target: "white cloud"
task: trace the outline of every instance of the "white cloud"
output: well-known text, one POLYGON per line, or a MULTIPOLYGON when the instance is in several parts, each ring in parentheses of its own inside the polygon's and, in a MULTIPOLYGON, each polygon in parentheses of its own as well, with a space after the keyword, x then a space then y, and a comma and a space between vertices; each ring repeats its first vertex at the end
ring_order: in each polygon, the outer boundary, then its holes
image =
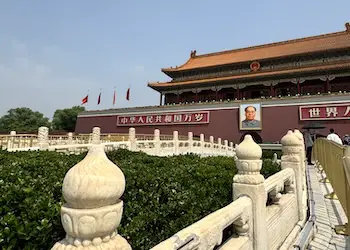
POLYGON ((8 55, 0 58, 0 116, 5 114, 8 109, 26 106, 34 110, 42 112, 46 116, 51 118, 56 109, 67 108, 80 104, 80 100, 86 93, 87 89, 96 87, 96 83, 87 80, 80 77, 69 74, 72 70, 68 69, 64 69, 64 65, 57 66, 56 59, 61 57, 61 52, 58 46, 51 46, 45 47, 38 51, 36 51, 25 44, 15 40, 1 49, 0 47, 0 55, 2 50, 8 55), (45 63, 39 60, 40 54, 45 56, 45 63))

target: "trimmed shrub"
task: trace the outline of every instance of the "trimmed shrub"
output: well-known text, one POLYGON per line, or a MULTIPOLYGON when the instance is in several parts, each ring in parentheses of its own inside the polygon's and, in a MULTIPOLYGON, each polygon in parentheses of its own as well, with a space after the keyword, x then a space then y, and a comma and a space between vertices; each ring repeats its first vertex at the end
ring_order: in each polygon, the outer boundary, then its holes
MULTIPOLYGON (((232 202, 232 179, 237 170, 232 157, 215 157, 201 158, 195 155, 164 157, 156 157, 120 149, 108 153, 108 157, 120 167, 126 176, 126 190, 122 198, 124 202, 124 212, 118 232, 127 239, 134 249, 149 249, 184 228, 214 211, 232 202)), ((62 191, 62 184, 65 173, 73 166, 84 158, 86 154, 76 155, 69 155, 53 152, 20 152, 12 153, 5 151, 0 151, 0 184, 1 188, 0 205, 0 249, 50 249, 56 241, 62 239, 65 235, 60 219, 60 208, 63 202, 62 191)), ((264 160, 262 172, 266 177, 278 171, 279 167, 268 160, 264 160)))

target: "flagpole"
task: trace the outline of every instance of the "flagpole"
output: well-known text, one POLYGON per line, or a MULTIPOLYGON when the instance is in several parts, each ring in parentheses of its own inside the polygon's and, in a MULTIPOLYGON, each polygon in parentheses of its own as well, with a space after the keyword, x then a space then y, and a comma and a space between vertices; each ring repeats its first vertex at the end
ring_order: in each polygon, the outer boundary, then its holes
POLYGON ((88 95, 87 93, 88 98, 87 105, 86 106, 87 111, 89 107, 89 101, 90 87, 88 90, 88 95))
POLYGON ((100 105, 101 101, 102 92, 102 88, 100 88, 100 94, 99 92, 98 98, 97 105, 100 105))
POLYGON ((127 101, 130 101, 130 96, 131 88, 131 84, 129 84, 129 86, 127 90, 127 101))
POLYGON ((114 107, 115 106, 116 98, 116 86, 114 86, 113 91, 113 99, 112 106, 114 107))

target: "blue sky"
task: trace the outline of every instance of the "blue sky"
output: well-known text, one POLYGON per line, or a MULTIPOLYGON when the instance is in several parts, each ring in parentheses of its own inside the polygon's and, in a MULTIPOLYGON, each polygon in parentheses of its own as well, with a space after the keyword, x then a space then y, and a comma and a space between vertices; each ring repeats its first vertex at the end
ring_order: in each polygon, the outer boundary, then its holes
POLYGON ((65 0, 56 1, 30 0, 0 1, 0 116, 6 113, 7 109, 25 106, 42 113, 50 119, 56 109, 65 108, 80 104, 82 98, 90 91, 88 109, 103 109, 112 107, 113 87, 117 89, 117 102, 115 107, 125 107, 149 105, 157 105, 159 101, 159 94, 146 86, 148 81, 165 81, 170 79, 159 70, 163 67, 181 65, 188 59, 191 50, 196 49, 199 54, 243 47, 345 30, 344 22, 350 22, 350 0, 329 1, 302 0, 286 1, 277 0, 261 1, 234 1, 230 0, 204 1, 191 0, 163 1, 158 0, 140 1, 132 1, 106 0, 102 1, 82 0, 69 1, 65 0), (125 99, 126 89, 131 85, 131 99, 128 103, 125 99), (102 103, 97 107, 97 97, 102 87, 102 103))

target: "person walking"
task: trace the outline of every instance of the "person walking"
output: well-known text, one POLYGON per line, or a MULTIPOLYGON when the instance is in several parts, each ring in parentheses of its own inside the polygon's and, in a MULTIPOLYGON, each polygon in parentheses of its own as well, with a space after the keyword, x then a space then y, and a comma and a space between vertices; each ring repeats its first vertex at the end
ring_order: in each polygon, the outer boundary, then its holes
POLYGON ((343 144, 346 145, 350 145, 350 136, 347 134, 346 133, 343 139, 343 144))
POLYGON ((330 129, 330 133, 327 137, 327 139, 335 142, 339 144, 343 145, 343 143, 341 139, 335 132, 333 128, 330 129))
POLYGON ((307 160, 309 165, 312 165, 311 158, 313 143, 313 142, 312 136, 309 129, 307 129, 304 133, 304 139, 305 143, 306 151, 307 160))

